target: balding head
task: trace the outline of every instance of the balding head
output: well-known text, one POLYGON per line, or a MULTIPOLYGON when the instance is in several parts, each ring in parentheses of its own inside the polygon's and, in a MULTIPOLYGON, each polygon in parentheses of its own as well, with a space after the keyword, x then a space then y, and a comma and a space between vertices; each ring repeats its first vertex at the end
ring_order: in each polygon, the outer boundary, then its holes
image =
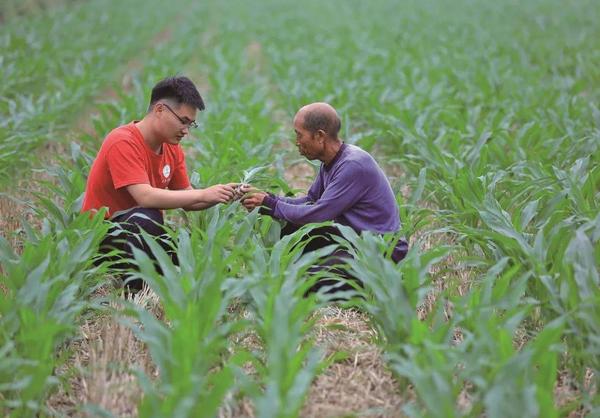
POLYGON ((305 129, 309 131, 313 134, 320 130, 321 130, 328 136, 333 139, 337 139, 341 126, 341 121, 335 109, 329 104, 321 102, 316 102, 302 107, 297 113, 294 119, 297 122, 305 129))

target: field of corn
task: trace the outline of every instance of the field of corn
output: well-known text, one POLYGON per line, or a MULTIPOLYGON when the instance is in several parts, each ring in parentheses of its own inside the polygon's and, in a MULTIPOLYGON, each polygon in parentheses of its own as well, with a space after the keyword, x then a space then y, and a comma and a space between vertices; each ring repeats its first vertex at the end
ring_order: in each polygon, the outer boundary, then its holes
POLYGON ((102 417, 600 417, 600 2, 593 0, 441 0, 227 1, 94 0, 8 3, 0 7, 0 275, 0 417, 98 416, 102 417), (279 241, 279 224, 235 203, 196 213, 169 211, 168 222, 182 265, 175 267, 157 244, 154 249, 164 274, 158 276, 145 254, 134 255, 149 289, 128 300, 122 298, 107 266, 93 263, 107 223, 78 213, 88 171, 103 138, 112 128, 145 115, 151 87, 162 77, 183 73, 196 82, 208 108, 197 117, 201 127, 183 142, 194 187, 244 180, 278 193, 303 193, 318 167, 301 158, 293 143, 292 118, 299 106, 316 101, 329 101, 342 116, 342 138, 371 152, 383 166, 398 198, 404 231, 412 246, 407 258, 397 266, 383 255, 388 243, 381 237, 344 231, 355 255, 350 268, 365 282, 359 296, 344 303, 328 302, 325 296, 302 297, 310 281, 307 271, 317 256, 299 257, 296 234, 279 241))

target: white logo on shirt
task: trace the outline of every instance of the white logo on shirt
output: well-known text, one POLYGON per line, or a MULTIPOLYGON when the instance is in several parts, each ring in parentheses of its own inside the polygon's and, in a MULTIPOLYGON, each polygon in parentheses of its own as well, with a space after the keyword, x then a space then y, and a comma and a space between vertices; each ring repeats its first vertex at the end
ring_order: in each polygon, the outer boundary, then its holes
POLYGON ((162 172, 164 177, 167 178, 169 177, 171 170, 170 166, 168 164, 164 166, 162 172))

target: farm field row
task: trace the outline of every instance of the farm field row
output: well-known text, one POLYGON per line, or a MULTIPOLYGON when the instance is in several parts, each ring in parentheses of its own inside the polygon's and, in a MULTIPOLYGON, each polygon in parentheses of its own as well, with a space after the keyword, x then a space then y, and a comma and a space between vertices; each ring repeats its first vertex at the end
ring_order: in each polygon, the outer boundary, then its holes
MULTIPOLYGON (((291 146, 291 117, 302 104, 322 100, 335 105, 343 120, 342 138, 372 152, 385 166, 400 204, 404 230, 412 245, 407 259, 398 265, 381 255, 386 244, 382 238, 345 231, 356 257, 349 265, 365 284, 360 296, 338 312, 358 312, 366 316, 402 404, 358 410, 330 409, 327 415, 541 417, 598 415, 600 359, 600 217, 599 204, 600 84, 599 10, 592 1, 570 2, 535 0, 527 3, 460 0, 451 4, 441 1, 304 2, 300 5, 287 1, 178 3, 178 7, 144 7, 104 0, 38 17, 21 19, 0 32, 0 39, 9 50, 0 63, 7 71, 0 106, 0 177, 30 167, 31 151, 50 139, 56 130, 77 129, 78 112, 95 96, 91 133, 81 133, 61 162, 47 171, 54 179, 30 206, 40 228, 24 223, 16 250, 0 239, 0 411, 9 416, 63 415, 224 416, 292 417, 307 414, 306 398, 312 385, 334 365, 352 362, 352 351, 325 349, 314 335, 328 300, 304 297, 311 258, 299 258, 295 236, 278 241, 279 224, 234 204, 196 213, 173 213, 168 220, 180 253, 181 267, 159 255, 163 276, 157 275, 146 256, 135 255, 152 292, 132 303, 113 296, 106 267, 92 265, 98 245, 108 226, 78 212, 89 166, 103 136, 113 127, 140 117, 146 111, 149 88, 166 74, 185 73, 198 83, 208 107, 199 117, 201 127, 184 142, 194 186, 244 180, 280 193, 293 193, 284 179, 301 180, 290 168, 303 164, 291 146), (136 354, 118 361, 132 388, 118 408, 81 393, 73 383, 99 374, 88 357, 79 367, 72 362, 86 342, 82 329, 90 325, 130 333, 136 354), (121 70, 128 81, 112 83, 115 94, 103 101, 102 91, 121 70), (141 61, 128 69, 123 57, 141 61)), ((101 344, 108 345, 112 335, 104 333, 101 344)))

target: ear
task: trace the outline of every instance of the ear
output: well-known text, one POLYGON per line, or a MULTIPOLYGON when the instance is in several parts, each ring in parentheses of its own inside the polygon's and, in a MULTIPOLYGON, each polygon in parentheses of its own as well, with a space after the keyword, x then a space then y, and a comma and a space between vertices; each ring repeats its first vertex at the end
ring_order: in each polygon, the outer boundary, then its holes
POLYGON ((159 104, 155 104, 151 106, 148 113, 154 116, 157 116, 160 111, 159 106, 159 104))
POLYGON ((161 104, 163 103, 158 103, 154 105, 152 111, 157 115, 159 115, 165 111, 164 106, 161 104))
POLYGON ((322 143, 326 140, 327 135, 324 130, 320 129, 314 134, 319 142, 322 143))

